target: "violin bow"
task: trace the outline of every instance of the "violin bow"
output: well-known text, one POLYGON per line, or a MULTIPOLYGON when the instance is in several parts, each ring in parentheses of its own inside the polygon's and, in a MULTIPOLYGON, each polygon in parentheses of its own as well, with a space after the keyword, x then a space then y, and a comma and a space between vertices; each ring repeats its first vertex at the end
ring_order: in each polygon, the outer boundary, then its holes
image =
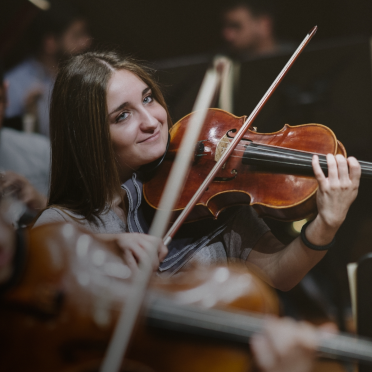
MULTIPOLYGON (((231 66, 231 61, 225 57, 215 59, 213 67, 207 70, 192 111, 196 111, 191 120, 185 133, 162 195, 159 207, 155 215, 150 229, 149 234, 160 238, 164 236, 167 228, 176 202, 183 188, 185 179, 191 164, 195 146, 206 117, 208 110, 212 102, 224 72, 229 70, 231 66)), ((133 276, 133 281, 126 300, 124 304, 101 367, 100 372, 118 372, 124 356, 136 321, 145 296, 146 290, 152 274, 152 263, 153 256, 144 261, 140 261, 138 269, 133 276)), ((152 256, 157 254, 156 246, 151 252, 152 256)))
POLYGON ((209 185, 213 180, 220 169, 230 156, 246 132, 248 130, 259 113, 276 89, 299 56, 315 34, 317 30, 317 25, 311 29, 302 42, 298 47, 282 70, 264 95, 259 102, 229 145, 208 175, 182 212, 164 237, 165 246, 169 244, 176 233, 209 185))

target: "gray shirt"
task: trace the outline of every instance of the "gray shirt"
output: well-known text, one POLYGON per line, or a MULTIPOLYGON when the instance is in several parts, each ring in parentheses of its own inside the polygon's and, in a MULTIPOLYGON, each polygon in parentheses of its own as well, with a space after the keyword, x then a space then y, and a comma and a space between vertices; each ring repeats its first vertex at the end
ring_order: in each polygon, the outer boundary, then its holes
MULTIPOLYGON (((253 208, 249 207, 242 207, 229 221, 226 228, 210 242, 185 259, 184 268, 190 264, 195 262, 207 265, 240 261, 246 261, 252 249, 258 241, 269 229, 262 219, 259 218, 253 208)), ((53 222, 76 222, 72 217, 81 219, 79 223, 93 233, 119 233, 128 232, 127 227, 114 211, 110 210, 106 213, 101 215, 101 221, 96 225, 90 223, 86 220, 70 212, 66 212, 55 208, 49 208, 43 212, 35 223, 34 227, 53 222)), ((171 262, 172 257, 167 257, 162 264, 166 271, 167 259, 171 262)), ((198 223, 203 223, 203 220, 198 223)))
POLYGON ((101 214, 99 221, 97 218, 97 224, 91 223, 81 216, 74 213, 70 211, 63 210, 58 208, 48 208, 41 214, 35 223, 34 227, 50 223, 59 222, 67 222, 76 223, 85 228, 91 232, 97 234, 109 234, 124 233, 128 232, 127 226, 121 218, 110 208, 106 213, 101 214))
POLYGON ((258 241, 266 232, 271 231, 265 223, 257 214, 253 208, 247 206, 240 209, 229 222, 225 230, 206 246, 196 252, 189 262, 192 263, 196 262, 208 265, 215 264, 233 262, 246 261, 251 251, 258 241))
POLYGON ((50 144, 48 139, 41 135, 35 134, 30 134, 7 128, 0 129, 0 171, 12 171, 21 175, 28 179, 31 184, 42 194, 48 196, 49 184, 50 160, 50 144))

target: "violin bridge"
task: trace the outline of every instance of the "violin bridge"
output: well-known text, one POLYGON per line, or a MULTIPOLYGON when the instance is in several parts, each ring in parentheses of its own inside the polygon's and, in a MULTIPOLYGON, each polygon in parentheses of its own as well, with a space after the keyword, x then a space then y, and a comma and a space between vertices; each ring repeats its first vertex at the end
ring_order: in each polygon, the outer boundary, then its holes
MULTIPOLYGON (((220 140, 217 145, 215 153, 215 160, 217 163, 230 144, 230 140, 226 133, 220 140)), ((226 165, 226 162, 222 167, 221 169, 224 169, 226 165)))

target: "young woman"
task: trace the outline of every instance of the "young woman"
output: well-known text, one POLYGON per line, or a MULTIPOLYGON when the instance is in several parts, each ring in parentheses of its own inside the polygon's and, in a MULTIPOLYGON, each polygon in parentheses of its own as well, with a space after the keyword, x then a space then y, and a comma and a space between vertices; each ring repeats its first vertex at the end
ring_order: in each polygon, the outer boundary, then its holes
MULTIPOLYGON (((106 234, 115 239, 122 248, 127 262, 132 268, 144 257, 156 239, 145 234, 148 229, 151 214, 142 199, 141 181, 147 169, 155 166, 166 150, 169 127, 171 123, 164 99, 155 82, 143 68, 115 52, 89 52, 72 58, 60 69, 52 95, 50 119, 51 123, 52 163, 49 208, 42 213, 34 226, 57 221, 76 221, 95 233, 106 234)), ((348 210, 357 194, 361 168, 355 158, 327 155, 328 177, 323 174, 316 155, 313 160, 313 169, 319 184, 317 196, 318 215, 307 227, 303 235, 284 247, 250 206, 228 211, 217 221, 204 222, 200 224, 186 224, 170 245, 168 255, 166 247, 159 242, 158 259, 153 263, 154 268, 170 276, 195 261, 207 264, 239 260, 254 265, 264 272, 272 285, 283 290, 291 289, 323 256, 345 218, 348 210)))

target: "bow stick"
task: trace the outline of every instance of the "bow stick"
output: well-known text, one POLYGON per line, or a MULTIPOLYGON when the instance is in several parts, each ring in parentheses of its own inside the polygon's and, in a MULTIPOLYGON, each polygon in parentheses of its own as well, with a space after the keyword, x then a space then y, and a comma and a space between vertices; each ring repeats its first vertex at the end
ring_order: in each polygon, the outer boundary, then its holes
POLYGON ((164 239, 165 246, 169 244, 176 233, 198 201, 203 193, 215 177, 217 173, 229 157, 234 150, 261 110, 276 89, 296 60, 315 34, 317 30, 317 26, 314 26, 309 32, 289 60, 257 105, 225 151, 194 195, 167 233, 164 239))
MULTIPOLYGON (((163 192, 159 207, 150 228, 149 234, 161 238, 164 236, 173 210, 175 205, 184 185, 184 180, 190 167, 195 146, 209 108, 211 104, 219 85, 223 72, 230 68, 231 62, 226 58, 219 58, 214 61, 214 66, 207 71, 197 97, 193 110, 196 111, 189 124, 163 192)), ((101 367, 101 372, 115 372, 119 370, 124 355, 126 350, 140 309, 143 302, 148 284, 152 274, 152 267, 151 262, 154 257, 148 259, 140 262, 138 269, 133 276, 133 282, 123 307, 114 332, 101 367)), ((157 250, 155 246, 151 253, 153 257, 157 254, 157 250)))

